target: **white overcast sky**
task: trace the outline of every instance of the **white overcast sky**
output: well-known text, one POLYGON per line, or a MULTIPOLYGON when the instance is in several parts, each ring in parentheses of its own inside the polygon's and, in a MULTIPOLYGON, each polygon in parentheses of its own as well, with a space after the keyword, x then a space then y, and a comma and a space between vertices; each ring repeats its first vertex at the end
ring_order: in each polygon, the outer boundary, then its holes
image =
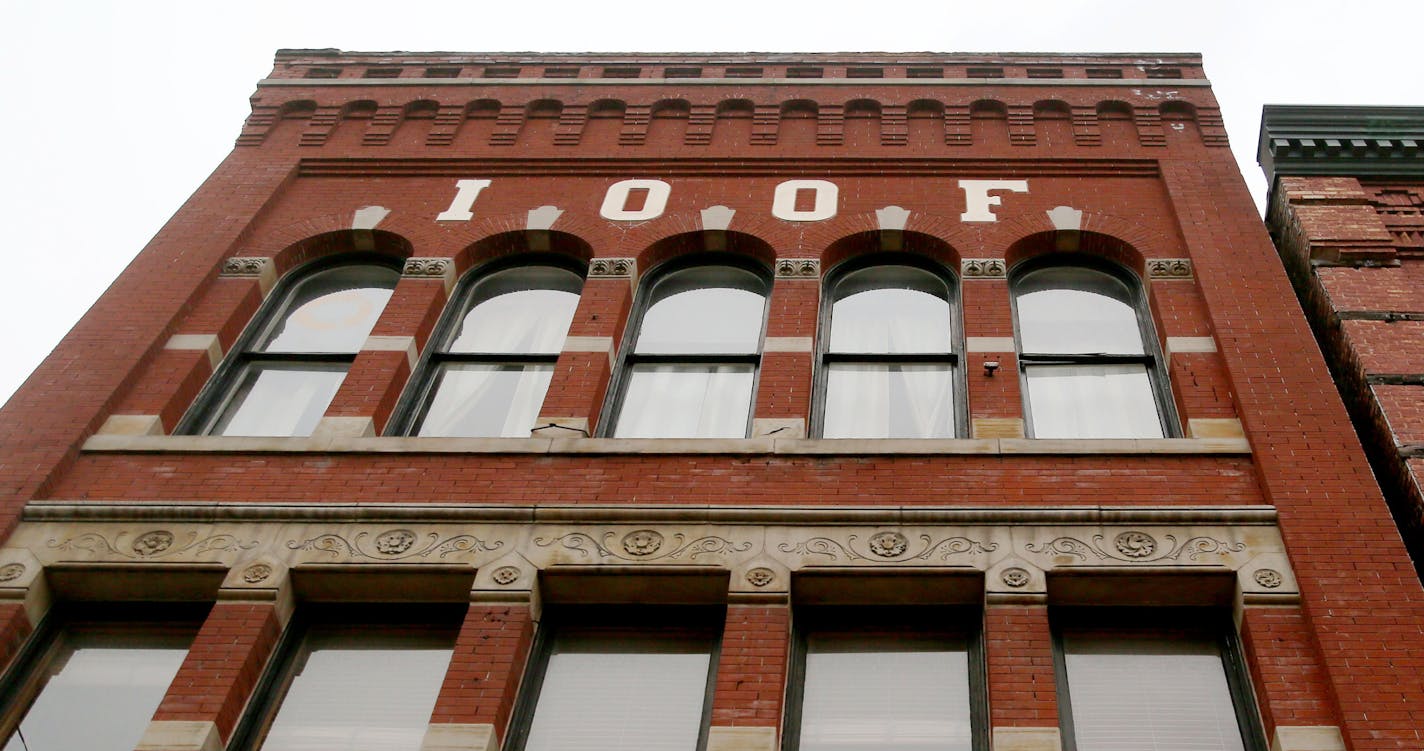
POLYGON ((10 395, 233 146, 257 81, 269 72, 275 49, 287 47, 428 51, 669 51, 1202 52, 1237 158, 1260 205, 1266 189, 1253 152, 1263 103, 1424 105, 1418 51, 1424 4, 1411 0, 1383 4, 1272 0, 1196 0, 1192 2, 1056 0, 815 2, 624 0, 462 1, 388 0, 243 0, 239 2, 132 0, 0 0, 0 209, 4 218, 4 271, 0 277, 0 402, 10 395))

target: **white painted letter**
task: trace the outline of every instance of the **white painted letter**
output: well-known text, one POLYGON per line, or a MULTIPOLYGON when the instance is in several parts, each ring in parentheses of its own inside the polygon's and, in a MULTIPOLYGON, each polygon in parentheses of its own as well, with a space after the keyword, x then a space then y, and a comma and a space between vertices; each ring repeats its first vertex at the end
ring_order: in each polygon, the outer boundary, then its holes
POLYGON ((997 219, 990 207, 1001 205, 1001 197, 989 195, 991 191, 1008 191, 1026 194, 1029 190, 1027 180, 959 180, 959 186, 965 191, 966 211, 961 214, 961 222, 995 222, 997 219))
POLYGON ((836 184, 823 180, 790 180, 780 183, 775 190, 771 212, 774 217, 784 220, 805 222, 826 220, 835 216, 837 212, 838 196, 838 188, 836 184), (797 194, 801 190, 810 190, 815 191, 814 207, 806 211, 796 211, 797 194))
POLYGON ((491 180, 463 179, 456 182, 457 193, 448 208, 436 217, 436 221, 466 221, 474 217, 471 209, 476 199, 483 189, 491 185, 491 180))
POLYGON ((654 219, 661 215, 665 208, 671 189, 669 184, 660 180, 643 180, 635 179, 617 182, 609 187, 600 211, 604 218, 615 221, 638 221, 654 219), (636 211, 624 210, 631 191, 637 189, 643 189, 648 192, 642 208, 636 211))

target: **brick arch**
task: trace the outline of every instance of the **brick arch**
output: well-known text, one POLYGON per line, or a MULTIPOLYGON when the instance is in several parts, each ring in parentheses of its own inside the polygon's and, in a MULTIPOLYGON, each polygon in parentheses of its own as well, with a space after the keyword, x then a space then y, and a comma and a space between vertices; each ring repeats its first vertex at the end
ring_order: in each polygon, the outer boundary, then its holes
POLYGON ((415 254, 416 243, 408 232, 412 227, 400 227, 398 222, 384 221, 373 231, 352 230, 351 226, 356 209, 310 217, 242 241, 235 255, 272 258, 276 272, 281 274, 306 261, 342 252, 373 252, 403 259, 415 254))
MULTIPOLYGON (((530 251, 527 238, 528 212, 523 211, 488 217, 466 223, 455 228, 441 227, 437 246, 441 255, 454 256, 456 275, 462 274, 472 266, 510 253, 530 251)), ((606 234, 606 230, 593 222, 572 215, 566 209, 550 230, 552 252, 562 253, 585 263, 591 258, 600 236, 606 234)))
POLYGON ((698 228, 687 232, 672 233, 650 244, 636 255, 638 271, 640 275, 676 258, 708 252, 736 255, 752 260, 766 269, 769 278, 775 263, 775 251, 772 245, 761 237, 734 229, 709 233, 698 228))
MULTIPOLYGON (((700 235, 704 232, 700 210, 673 212, 626 230, 617 242, 615 256, 638 258, 639 271, 647 269, 671 256, 665 256, 654 250, 664 246, 668 240, 680 235, 700 235)), ((743 209, 736 212, 726 233, 739 235, 772 249, 778 246, 774 239, 786 235, 785 229, 760 215, 743 209)), ((773 256, 761 257, 763 253, 759 250, 750 254, 770 265, 775 261, 773 256)), ((678 255, 686 251, 679 251, 671 254, 678 255)))
MULTIPOLYGON (((1083 211, 1076 252, 1104 257, 1123 264, 1145 278, 1145 261, 1149 258, 1171 257, 1179 244, 1158 233, 1145 229, 1138 223, 1106 213, 1083 211), (1119 246, 1130 250, 1118 251, 1119 246)), ((1055 252, 1056 229, 1044 211, 997 222, 985 235, 986 257, 1003 257, 1009 266, 1046 252, 1055 252)))
MULTIPOLYGON (((876 213, 872 212, 840 215, 807 229, 802 240, 803 248, 820 258, 823 269, 828 269, 834 264, 859 253, 838 256, 830 250, 850 237, 882 231, 876 213)), ((958 221, 942 215, 912 211, 906 223, 904 233, 922 235, 945 244, 952 252, 952 258, 947 255, 939 260, 957 269, 960 256, 973 256, 973 252, 965 253, 980 244, 976 235, 966 229, 958 221)))

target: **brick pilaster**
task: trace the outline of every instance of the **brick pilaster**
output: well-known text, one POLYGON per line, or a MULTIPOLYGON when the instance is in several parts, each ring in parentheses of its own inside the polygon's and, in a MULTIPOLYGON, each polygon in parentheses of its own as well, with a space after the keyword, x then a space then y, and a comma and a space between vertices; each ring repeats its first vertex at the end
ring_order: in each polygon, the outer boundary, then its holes
POLYGON ((224 741, 229 738, 240 713, 281 635, 277 606, 271 603, 238 601, 216 603, 194 639, 186 657, 154 716, 155 721, 213 723, 224 741))
POLYGON ((780 726, 789 648, 790 609, 788 605, 734 605, 729 605, 716 672, 711 727, 755 727, 776 728, 780 726))
POLYGON ((1040 604, 1005 604, 986 607, 984 645, 985 645, 991 728, 1057 728, 1059 723, 1052 643, 1047 606, 1040 604))
POLYGON ((459 633, 453 654, 432 715, 431 725, 471 725, 488 724, 494 728, 495 740, 490 746, 496 749, 504 738, 533 640, 534 626, 529 605, 518 604, 471 604, 459 633))

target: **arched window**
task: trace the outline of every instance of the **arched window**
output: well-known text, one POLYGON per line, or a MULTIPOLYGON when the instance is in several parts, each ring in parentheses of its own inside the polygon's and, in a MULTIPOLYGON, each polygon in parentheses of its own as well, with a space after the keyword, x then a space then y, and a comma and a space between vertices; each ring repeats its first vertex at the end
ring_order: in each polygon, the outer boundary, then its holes
POLYGON ((179 432, 236 436, 309 436, 326 410, 391 295, 400 273, 396 268, 373 262, 313 266, 290 275, 277 287, 181 425, 179 432))
POLYGON ((536 421, 579 299, 583 278, 569 269, 550 265, 514 267, 468 278, 435 332, 434 345, 407 393, 409 406, 396 419, 397 432, 423 436, 462 437, 528 437, 536 421))
POLYGON ((640 307, 625 343, 615 406, 607 434, 622 438, 739 438, 747 436, 755 376, 759 365, 768 283, 763 274, 736 265, 699 265, 668 271, 654 276, 641 292, 640 307))
POLYGON ((1030 436, 1038 438, 1159 438, 1172 434, 1173 420, 1158 343, 1142 299, 1140 283, 1129 275, 1086 264, 1036 266, 1015 275, 1012 285, 1020 362, 1025 394, 1025 408, 1030 436))
POLYGON ((953 290, 945 275, 917 265, 889 263, 855 268, 832 277, 825 297, 831 302, 822 320, 822 346, 820 435, 825 438, 942 438, 955 436, 959 422, 956 395, 957 331, 953 290))

